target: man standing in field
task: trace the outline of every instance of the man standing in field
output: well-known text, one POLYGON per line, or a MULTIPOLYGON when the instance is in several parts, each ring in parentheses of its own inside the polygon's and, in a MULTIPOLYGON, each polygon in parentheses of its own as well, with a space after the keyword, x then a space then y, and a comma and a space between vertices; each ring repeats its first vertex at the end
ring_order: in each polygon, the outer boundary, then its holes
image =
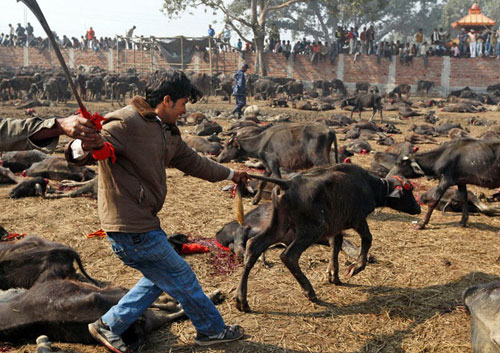
POLYGON ((248 64, 244 64, 240 70, 234 75, 234 79, 235 83, 233 87, 233 94, 235 97, 236 105, 231 114, 237 113, 239 119, 242 115, 242 109, 246 104, 246 93, 247 95, 245 76, 244 74, 250 66, 248 64))
POLYGON ((177 119, 186 112, 186 103, 198 100, 203 95, 191 83, 182 70, 157 71, 152 74, 146 88, 146 98, 136 96, 128 106, 108 114, 101 130, 102 144, 88 145, 75 140, 67 147, 67 158, 80 164, 90 163, 94 160, 87 151, 101 148, 105 142, 112 144, 116 154, 116 164, 110 158, 98 162, 99 176, 98 201, 100 221, 113 250, 123 263, 141 272, 143 276, 135 286, 114 306, 97 321, 89 325, 89 333, 114 353, 131 352, 120 337, 164 291, 178 300, 196 329, 195 343, 204 346, 237 340, 243 337, 243 330, 239 325, 227 326, 213 303, 204 293, 193 271, 184 259, 178 255, 169 243, 157 215, 163 206, 167 192, 165 167, 174 167, 189 175, 214 182, 229 179, 235 182, 246 182, 247 176, 246 172, 237 172, 199 155, 184 142, 176 125, 177 119))

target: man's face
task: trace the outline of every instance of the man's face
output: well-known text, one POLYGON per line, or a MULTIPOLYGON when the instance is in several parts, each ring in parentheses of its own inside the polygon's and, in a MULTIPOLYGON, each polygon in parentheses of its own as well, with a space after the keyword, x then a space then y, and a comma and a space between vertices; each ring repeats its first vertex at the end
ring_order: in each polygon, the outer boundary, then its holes
POLYGON ((162 121, 163 122, 169 124, 175 124, 179 117, 186 113, 186 108, 185 106, 188 100, 187 98, 181 98, 177 99, 174 103, 170 96, 165 96, 164 99, 159 108, 156 112, 162 121))

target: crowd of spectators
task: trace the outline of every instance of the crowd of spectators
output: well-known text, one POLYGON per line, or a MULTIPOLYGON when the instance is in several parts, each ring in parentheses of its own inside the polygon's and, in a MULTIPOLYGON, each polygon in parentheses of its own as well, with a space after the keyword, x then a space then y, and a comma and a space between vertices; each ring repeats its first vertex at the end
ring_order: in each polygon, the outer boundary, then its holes
MULTIPOLYGON (((338 54, 359 55, 376 55, 378 59, 399 56, 400 63, 410 63, 414 57, 424 57, 424 64, 429 56, 478 57, 495 57, 500 58, 500 29, 468 30, 462 29, 454 40, 450 40, 449 33, 440 28, 436 28, 427 36, 421 28, 412 37, 405 41, 398 40, 394 41, 376 40, 375 26, 353 27, 338 26, 331 44, 308 40, 304 38, 293 43, 289 40, 281 40, 279 30, 276 25, 271 25, 264 47, 264 52, 273 52, 282 54, 286 59, 293 58, 297 55, 308 55, 313 63, 323 62, 329 59, 332 64, 338 54)), ((70 48, 95 51, 111 49, 149 49, 148 41, 143 38, 136 40, 132 39, 133 33, 137 27, 133 26, 125 32, 125 36, 109 37, 98 37, 91 26, 80 38, 64 36, 60 39, 54 31, 56 40, 62 48, 70 48)), ((0 45, 19 47, 28 46, 42 49, 51 47, 48 38, 35 37, 33 28, 29 22, 24 28, 19 22, 16 27, 9 24, 8 33, 0 33, 0 45)), ((240 38, 233 47, 231 43, 231 30, 227 24, 218 34, 209 24, 208 33, 213 40, 215 50, 248 52, 256 50, 253 42, 243 42, 240 38)))
MULTIPOLYGON (((292 55, 309 55, 311 62, 318 63, 329 59, 332 64, 338 54, 357 55, 376 55, 378 59, 387 58, 392 60, 392 56, 399 56, 400 63, 409 64, 414 57, 423 57, 425 66, 429 56, 478 57, 493 57, 500 58, 500 29, 495 31, 490 29, 467 31, 463 28, 456 39, 451 40, 449 33, 440 28, 436 28, 427 36, 421 28, 410 38, 405 41, 376 40, 374 26, 364 27, 360 31, 358 27, 349 28, 338 26, 335 35, 334 41, 329 45, 320 41, 311 41, 304 38, 292 44, 289 40, 280 40, 279 32, 276 27, 271 27, 270 33, 265 41, 264 52, 280 53, 287 59, 292 55)), ((247 43, 245 50, 240 38, 235 49, 239 51, 254 51, 253 43, 247 43)))
MULTIPOLYGON (((79 38, 75 37, 70 38, 65 35, 61 38, 53 31, 54 37, 59 46, 63 48, 72 48, 80 50, 90 50, 97 51, 101 50, 114 49, 118 46, 119 50, 128 47, 132 50, 132 44, 131 39, 135 26, 127 31, 124 37, 118 37, 114 38, 106 37, 97 37, 92 27, 83 35, 79 38)), ((24 28, 19 22, 15 29, 10 23, 8 33, 0 33, 0 46, 15 47, 32 47, 41 49, 50 48, 50 42, 48 38, 36 37, 34 34, 34 30, 29 21, 24 28)), ((139 43, 135 47, 140 48, 139 43)))

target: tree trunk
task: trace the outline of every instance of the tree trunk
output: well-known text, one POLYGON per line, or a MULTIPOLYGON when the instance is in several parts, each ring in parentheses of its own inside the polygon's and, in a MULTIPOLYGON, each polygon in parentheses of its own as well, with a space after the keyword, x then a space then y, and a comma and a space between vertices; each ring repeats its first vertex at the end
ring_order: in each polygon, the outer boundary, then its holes
POLYGON ((310 5, 312 8, 317 18, 324 36, 324 38, 325 42, 329 45, 331 45, 330 33, 328 28, 325 23, 319 7, 317 3, 313 1, 310 5))
POLYGON ((267 69, 264 54, 264 36, 258 34, 254 32, 255 33, 255 37, 254 38, 256 51, 255 64, 255 72, 260 76, 267 76, 267 69))

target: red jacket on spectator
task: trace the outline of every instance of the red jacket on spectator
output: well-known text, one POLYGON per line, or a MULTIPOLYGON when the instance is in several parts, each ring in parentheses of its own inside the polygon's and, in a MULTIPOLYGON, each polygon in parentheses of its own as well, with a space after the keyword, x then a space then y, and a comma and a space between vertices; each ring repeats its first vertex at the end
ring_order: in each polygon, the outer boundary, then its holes
POLYGON ((90 28, 87 32, 87 39, 89 40, 93 40, 95 37, 95 33, 93 29, 92 28, 91 26, 90 28))

